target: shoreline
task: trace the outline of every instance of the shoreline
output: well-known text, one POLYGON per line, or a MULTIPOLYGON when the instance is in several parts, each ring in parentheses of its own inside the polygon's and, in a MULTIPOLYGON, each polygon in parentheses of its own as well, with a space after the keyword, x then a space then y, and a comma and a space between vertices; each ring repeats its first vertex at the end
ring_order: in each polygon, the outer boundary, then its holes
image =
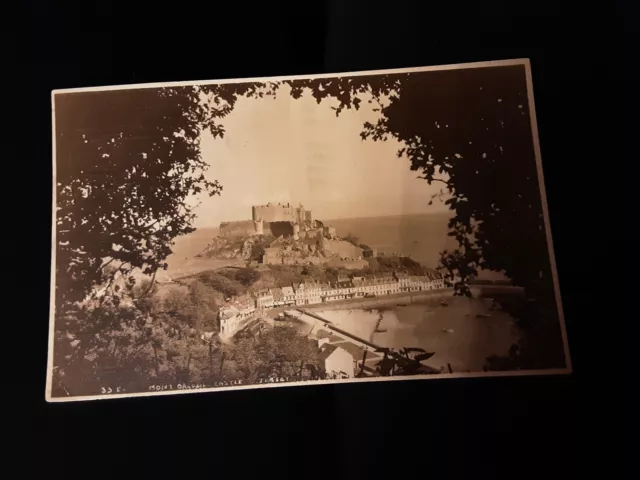
POLYGON ((387 348, 398 349, 409 347, 421 348, 435 355, 424 363, 432 368, 449 370, 450 366, 454 372, 482 372, 488 357, 494 355, 506 355, 510 346, 516 341, 517 335, 512 318, 505 312, 492 310, 488 301, 480 298, 455 297, 446 307, 434 302, 417 301, 403 306, 397 305, 379 309, 351 308, 347 305, 330 310, 314 309, 313 313, 317 313, 338 328, 358 337, 368 339, 373 343, 387 348), (487 316, 478 317, 479 312, 487 316))

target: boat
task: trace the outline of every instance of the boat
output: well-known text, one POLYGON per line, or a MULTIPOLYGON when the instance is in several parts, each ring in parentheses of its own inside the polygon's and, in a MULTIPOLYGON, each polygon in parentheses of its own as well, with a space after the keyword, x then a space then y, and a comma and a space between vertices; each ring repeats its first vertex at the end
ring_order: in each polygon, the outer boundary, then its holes
POLYGON ((491 318, 491 315, 484 313, 478 313, 477 315, 476 313, 476 318, 491 318))
POLYGON ((442 300, 441 302, 440 300, 440 305, 442 306, 446 306, 444 307, 448 306, 448 303, 442 300))
POLYGON ((387 329, 382 328, 378 328, 374 331, 377 333, 386 333, 387 331, 387 329))
POLYGON ((442 331, 446 333, 454 333, 454 330, 452 329, 448 329, 442 328, 442 331))

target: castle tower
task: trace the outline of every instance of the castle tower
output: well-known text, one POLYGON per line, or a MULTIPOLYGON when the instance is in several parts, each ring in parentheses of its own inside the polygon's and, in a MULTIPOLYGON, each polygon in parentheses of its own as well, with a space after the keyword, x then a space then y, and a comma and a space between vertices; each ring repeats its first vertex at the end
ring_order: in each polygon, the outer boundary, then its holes
POLYGON ((264 233, 263 225, 263 221, 261 220, 254 220, 254 226, 255 234, 258 235, 263 235, 264 233))
POLYGON ((299 239, 300 225, 297 223, 293 223, 292 228, 293 226, 293 236, 294 240, 298 240, 299 239))

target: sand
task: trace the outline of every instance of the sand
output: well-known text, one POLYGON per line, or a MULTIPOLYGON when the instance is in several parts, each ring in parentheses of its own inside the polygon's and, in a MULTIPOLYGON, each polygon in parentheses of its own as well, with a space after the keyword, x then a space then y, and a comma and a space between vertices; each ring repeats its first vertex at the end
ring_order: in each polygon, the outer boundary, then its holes
POLYGON ((383 318, 378 329, 387 331, 380 333, 374 332, 380 312, 376 310, 365 310, 357 309, 314 312, 332 322, 338 327, 364 339, 370 340, 379 345, 395 348, 410 347, 419 347, 436 354, 425 363, 435 368, 446 368, 449 363, 454 372, 482 371, 486 358, 491 355, 506 355, 511 344, 517 340, 511 317, 504 312, 491 310, 489 303, 477 299, 455 298, 450 300, 448 306, 432 306, 417 304, 382 311, 383 318), (490 318, 477 318, 476 313, 488 313, 490 318))

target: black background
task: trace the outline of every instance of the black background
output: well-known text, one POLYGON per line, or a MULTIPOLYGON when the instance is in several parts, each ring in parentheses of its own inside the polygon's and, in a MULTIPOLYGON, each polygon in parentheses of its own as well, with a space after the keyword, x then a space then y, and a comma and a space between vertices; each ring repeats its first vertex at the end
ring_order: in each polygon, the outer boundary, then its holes
POLYGON ((20 67, 29 73, 29 145, 38 173, 31 188, 42 196, 36 207, 34 265, 41 274, 34 280, 40 301, 29 303, 35 336, 30 340, 30 375, 21 375, 20 395, 29 406, 30 465, 57 476, 127 475, 138 471, 150 477, 175 472, 185 477, 203 469, 211 478, 235 478, 246 466, 276 470, 281 477, 306 478, 314 473, 339 478, 461 476, 465 478, 524 477, 573 478, 577 433, 576 381, 585 370, 585 349, 577 338, 593 308, 585 304, 579 281, 594 272, 594 240, 585 241, 584 227, 595 213, 576 207, 577 197, 596 204, 588 187, 602 148, 596 139, 613 138, 612 126, 595 119, 613 115, 616 73, 622 54, 618 46, 620 23, 608 9, 574 11, 570 6, 539 3, 529 8, 508 3, 470 7, 450 4, 450 14, 436 13, 428 6, 396 1, 383 4, 338 1, 264 5, 258 10, 244 3, 222 10, 178 3, 142 7, 108 2, 93 3, 32 2, 28 34, 22 37, 20 67), (51 158, 50 90, 60 88, 151 82, 336 72, 444 64, 525 57, 531 59, 543 162, 556 256, 575 372, 570 376, 392 382, 186 395, 47 405, 44 400, 48 319, 51 158), (156 16, 169 13, 169 20, 158 21, 156 16))

